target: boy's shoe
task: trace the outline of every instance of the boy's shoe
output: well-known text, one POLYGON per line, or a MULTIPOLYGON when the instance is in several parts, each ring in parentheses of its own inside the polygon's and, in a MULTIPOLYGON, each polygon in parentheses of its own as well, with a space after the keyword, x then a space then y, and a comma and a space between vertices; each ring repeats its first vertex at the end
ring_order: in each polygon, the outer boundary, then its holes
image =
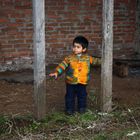
POLYGON ((81 108, 77 111, 81 114, 83 114, 87 111, 86 110, 85 108, 81 108))
POLYGON ((67 110, 66 112, 65 110, 66 115, 74 115, 74 112, 72 111, 67 110))

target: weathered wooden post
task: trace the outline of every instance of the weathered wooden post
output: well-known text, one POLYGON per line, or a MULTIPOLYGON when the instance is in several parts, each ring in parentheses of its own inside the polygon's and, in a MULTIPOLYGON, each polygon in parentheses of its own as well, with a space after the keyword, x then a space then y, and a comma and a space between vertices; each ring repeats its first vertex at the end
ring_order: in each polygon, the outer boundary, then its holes
POLYGON ((106 112, 107 112, 111 111, 112 107, 112 59, 113 41, 113 16, 114 4, 114 0, 103 0, 103 4, 102 19, 103 17, 102 28, 103 33, 102 40, 102 62, 101 79, 101 111, 106 112))
POLYGON ((34 93, 35 111, 35 117, 39 120, 44 118, 46 114, 46 83, 45 66, 45 12, 44 8, 45 4, 44 5, 44 0, 33 0, 33 17, 34 31, 34 35, 33 39, 34 43, 34 93))

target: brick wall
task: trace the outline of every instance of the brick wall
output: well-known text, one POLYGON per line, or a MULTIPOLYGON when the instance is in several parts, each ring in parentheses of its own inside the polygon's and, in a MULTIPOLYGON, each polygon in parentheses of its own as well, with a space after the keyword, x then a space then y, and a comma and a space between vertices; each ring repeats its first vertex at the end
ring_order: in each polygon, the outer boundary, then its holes
MULTIPOLYGON (((83 35, 89 39, 90 43, 89 50, 90 54, 99 54, 101 50, 102 18, 102 0, 45 0, 46 16, 46 64, 55 64, 61 61, 63 57, 71 52, 72 41, 75 36, 79 35, 83 35)), ((33 50, 32 35, 33 37, 32 14, 32 0, 0 0, 0 70, 5 70, 9 68, 14 70, 23 67, 28 67, 32 65, 33 50)), ((133 52, 134 45, 135 41, 136 21, 136 9, 135 11, 136 0, 115 0, 115 6, 114 29, 114 46, 115 56, 119 54, 129 54, 133 52)))
POLYGON ((140 53, 140 0, 137 0, 136 7, 136 36, 135 34, 136 40, 136 45, 135 50, 139 55, 140 53))
POLYGON ((115 0, 115 4, 114 19, 114 52, 114 56, 119 55, 123 56, 126 55, 130 55, 134 53, 135 41, 136 23, 136 0, 115 0))
POLYGON ((92 0, 63 0, 53 1, 49 0, 47 1, 46 2, 46 27, 47 25, 46 31, 47 35, 46 36, 46 42, 48 43, 46 47, 47 52, 49 52, 47 55, 48 60, 50 60, 50 63, 56 63, 60 61, 63 57, 71 52, 72 42, 74 37, 81 34, 87 37, 90 41, 90 46, 89 50, 94 50, 94 51, 101 46, 101 19, 102 15, 101 10, 102 5, 101 0, 94 1, 92 0))
POLYGON ((6 69, 18 69, 19 66, 25 66, 21 64, 28 63, 26 60, 29 60, 32 55, 32 28, 33 30, 32 23, 32 14, 31 1, 25 0, 0 0, 0 62, 1 66, 0 68, 5 70, 6 69))

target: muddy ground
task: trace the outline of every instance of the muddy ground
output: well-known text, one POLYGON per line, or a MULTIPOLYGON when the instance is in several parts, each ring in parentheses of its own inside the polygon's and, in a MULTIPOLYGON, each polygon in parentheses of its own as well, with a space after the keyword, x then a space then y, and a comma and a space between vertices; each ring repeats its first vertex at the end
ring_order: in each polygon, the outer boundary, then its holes
MULTIPOLYGON (((1 72, 0 75, 0 114, 3 115, 21 115, 32 114, 33 112, 34 107, 33 102, 33 72, 30 70, 24 70, 26 71, 12 72, 1 72)), ((113 75, 113 102, 114 106, 124 106, 129 108, 133 107, 140 106, 140 75, 136 75, 132 73, 130 73, 127 77, 123 78, 119 77, 114 74, 113 75)), ((47 90, 46 95, 47 93, 47 110, 48 112, 53 111, 64 111, 64 105, 65 85, 64 74, 56 80, 48 77, 48 73, 53 70, 52 69, 48 69, 46 73, 47 77, 46 84, 47 90)), ((100 91, 100 86, 101 82, 100 77, 100 69, 98 68, 93 70, 91 70, 91 80, 87 88, 89 98, 88 99, 88 108, 91 109, 95 108, 98 109, 98 99, 100 91)))

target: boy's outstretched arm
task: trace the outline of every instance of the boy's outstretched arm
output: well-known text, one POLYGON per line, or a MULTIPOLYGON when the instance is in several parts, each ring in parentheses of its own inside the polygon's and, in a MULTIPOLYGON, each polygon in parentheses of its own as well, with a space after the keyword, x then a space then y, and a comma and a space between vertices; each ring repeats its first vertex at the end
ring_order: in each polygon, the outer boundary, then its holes
POLYGON ((65 70, 68 66, 68 58, 65 58, 56 68, 54 73, 50 73, 49 76, 52 77, 54 76, 56 80, 59 74, 60 75, 64 72, 62 71, 66 71, 65 70))

